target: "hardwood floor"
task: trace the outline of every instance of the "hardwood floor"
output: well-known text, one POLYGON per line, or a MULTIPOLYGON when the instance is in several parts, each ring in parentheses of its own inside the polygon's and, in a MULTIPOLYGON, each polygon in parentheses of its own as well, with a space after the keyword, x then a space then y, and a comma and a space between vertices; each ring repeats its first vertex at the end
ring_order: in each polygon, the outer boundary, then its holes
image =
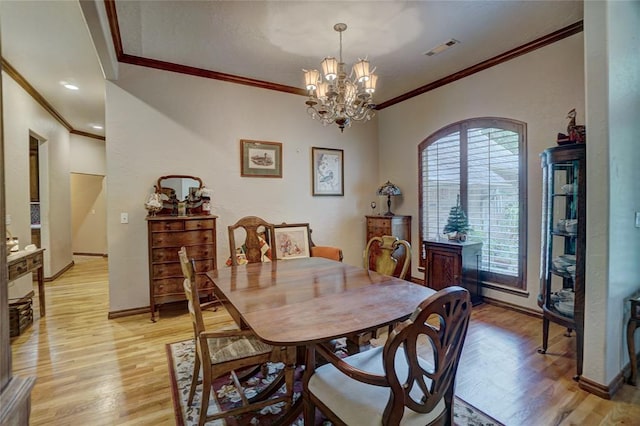
MULTIPOLYGON (((192 332, 185 309, 162 310, 158 323, 151 323, 149 314, 107 320, 108 309, 107 260, 102 257, 82 261, 54 281, 46 283, 47 317, 36 320, 24 334, 12 340, 13 374, 37 376, 37 381, 32 396, 31 425, 174 425, 174 420, 165 350, 165 344, 190 338, 192 332)), ((579 389, 572 377, 575 371, 573 356, 574 339, 564 337, 562 328, 551 325, 549 352, 545 356, 535 352, 541 341, 541 319, 486 304, 475 307, 459 369, 456 393, 464 399, 507 425, 640 425, 640 388, 625 385, 611 401, 604 400, 579 389)), ((207 313, 207 327, 230 326, 232 320, 224 310, 207 313)))

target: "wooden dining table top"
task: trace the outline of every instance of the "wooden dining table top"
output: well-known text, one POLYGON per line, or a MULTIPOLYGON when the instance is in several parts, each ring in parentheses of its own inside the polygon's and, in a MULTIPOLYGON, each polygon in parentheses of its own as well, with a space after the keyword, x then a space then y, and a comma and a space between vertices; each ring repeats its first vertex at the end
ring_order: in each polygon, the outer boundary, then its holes
POLYGON ((430 288, 347 264, 318 257, 311 257, 273 262, 247 264, 208 271, 207 275, 244 321, 260 339, 272 345, 294 345, 298 346, 324 341, 358 332, 369 330, 405 319, 411 315, 420 302, 436 292, 430 288))

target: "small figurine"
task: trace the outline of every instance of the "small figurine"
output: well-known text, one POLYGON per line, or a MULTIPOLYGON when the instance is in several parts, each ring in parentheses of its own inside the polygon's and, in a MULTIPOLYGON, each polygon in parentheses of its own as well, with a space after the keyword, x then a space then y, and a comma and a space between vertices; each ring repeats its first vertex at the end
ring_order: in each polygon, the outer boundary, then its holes
POLYGON ((558 133, 557 140, 558 145, 561 145, 571 143, 586 143, 586 127, 583 125, 576 125, 576 116, 577 114, 575 108, 568 112, 567 119, 568 117, 570 121, 567 127, 567 134, 558 133))
POLYGON ((163 206, 160 194, 154 191, 149 197, 149 198, 145 204, 145 208, 148 210, 150 215, 155 216, 156 213, 162 210, 163 206))

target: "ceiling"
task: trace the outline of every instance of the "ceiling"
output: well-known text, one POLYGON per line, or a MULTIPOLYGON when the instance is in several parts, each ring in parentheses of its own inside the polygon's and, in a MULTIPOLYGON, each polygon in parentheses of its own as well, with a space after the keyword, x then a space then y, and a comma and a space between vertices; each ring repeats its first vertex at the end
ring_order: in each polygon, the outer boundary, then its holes
MULTIPOLYGON (((379 104, 483 62, 582 20, 584 7, 582 1, 312 1, 154 1, 114 0, 121 40, 121 55, 162 61, 269 83, 281 88, 303 88, 302 69, 319 68, 323 56, 339 56, 339 34, 333 30, 334 23, 345 22, 349 27, 343 34, 343 60, 349 66, 359 58, 368 57, 380 78, 374 101, 379 104), (461 42, 450 49, 433 56, 425 56, 426 52, 452 38, 461 42)), ((79 1, 20 1, 0 0, 0 18, 3 58, 35 88, 74 129, 104 136, 104 131, 91 126, 104 123, 104 74, 79 1), (70 91, 61 85, 62 80, 77 85, 80 90, 70 91)))

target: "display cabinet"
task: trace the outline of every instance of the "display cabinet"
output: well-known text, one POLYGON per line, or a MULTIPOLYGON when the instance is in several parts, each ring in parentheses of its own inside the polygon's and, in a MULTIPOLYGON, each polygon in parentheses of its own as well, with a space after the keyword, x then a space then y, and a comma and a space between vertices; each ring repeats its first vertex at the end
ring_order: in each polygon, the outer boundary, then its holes
POLYGON ((549 329, 550 321, 567 328, 567 337, 575 330, 576 344, 576 380, 582 373, 583 363, 585 276, 584 277, 586 214, 586 157, 584 144, 570 144, 547 149, 541 155, 541 164, 543 172, 542 201, 541 264, 540 292, 538 298, 538 304, 543 310, 543 341, 539 353, 545 353, 548 347, 549 329))

